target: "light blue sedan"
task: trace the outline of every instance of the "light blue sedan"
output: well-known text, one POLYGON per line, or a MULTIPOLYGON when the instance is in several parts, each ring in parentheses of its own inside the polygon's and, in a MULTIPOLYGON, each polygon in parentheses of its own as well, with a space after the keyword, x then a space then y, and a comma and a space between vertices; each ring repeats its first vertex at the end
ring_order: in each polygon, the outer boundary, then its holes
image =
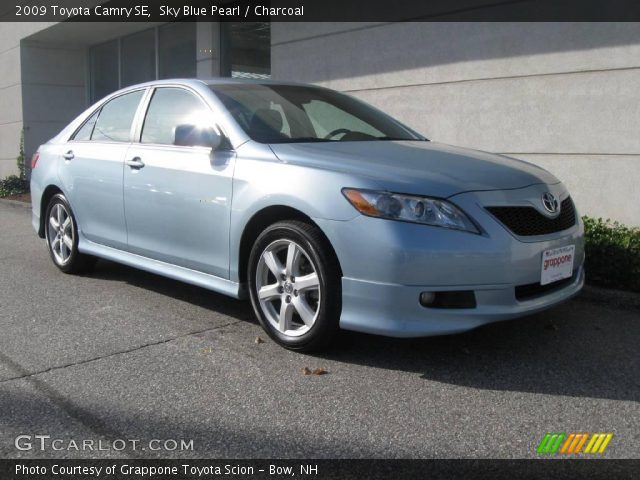
POLYGON ((326 347, 341 329, 401 337, 449 334, 539 311, 574 296, 584 284, 583 226, 569 193, 560 181, 542 168, 511 158, 431 142, 408 127, 359 100, 328 89, 299 84, 221 79, 157 81, 125 88, 94 104, 52 140, 41 146, 32 161, 33 227, 46 240, 53 263, 65 273, 77 273, 92 268, 98 256, 239 298, 249 296, 261 325, 276 342, 290 349, 308 351, 326 347))

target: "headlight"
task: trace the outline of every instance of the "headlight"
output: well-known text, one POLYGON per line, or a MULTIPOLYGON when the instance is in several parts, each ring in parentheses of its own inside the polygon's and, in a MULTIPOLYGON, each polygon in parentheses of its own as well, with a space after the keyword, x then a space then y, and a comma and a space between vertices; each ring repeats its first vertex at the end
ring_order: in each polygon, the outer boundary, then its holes
POLYGON ((478 233, 478 229, 468 216, 455 206, 447 201, 432 198, 377 191, 345 188, 341 191, 349 201, 360 213, 369 216, 429 225, 478 233))

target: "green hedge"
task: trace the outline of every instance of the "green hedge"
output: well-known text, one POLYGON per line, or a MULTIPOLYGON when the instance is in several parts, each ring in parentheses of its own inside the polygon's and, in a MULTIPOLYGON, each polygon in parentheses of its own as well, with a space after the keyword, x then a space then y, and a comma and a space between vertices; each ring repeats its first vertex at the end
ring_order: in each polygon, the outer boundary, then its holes
POLYGON ((3 197, 29 192, 29 182, 15 175, 8 176, 4 179, 0 179, 0 198, 3 197))
POLYGON ((19 154, 16 160, 17 168, 18 166, 19 176, 13 175, 0 180, 0 198, 13 195, 29 192, 30 186, 26 178, 25 152, 24 151, 24 131, 21 131, 21 134, 19 142, 19 154))
POLYGON ((585 226, 586 278, 587 283, 607 287, 640 292, 640 228, 631 228, 610 220, 596 219, 584 216, 583 218, 585 226))

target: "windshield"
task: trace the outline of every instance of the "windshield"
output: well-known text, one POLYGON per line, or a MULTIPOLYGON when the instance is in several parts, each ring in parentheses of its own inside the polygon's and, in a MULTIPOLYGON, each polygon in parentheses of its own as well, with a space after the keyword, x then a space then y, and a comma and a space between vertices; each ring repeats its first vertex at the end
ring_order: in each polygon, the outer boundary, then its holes
POLYGON ((282 143, 348 141, 413 140, 424 140, 390 117, 355 99, 331 90, 304 86, 291 86, 260 84, 225 84, 209 86, 252 140, 264 143, 282 143))

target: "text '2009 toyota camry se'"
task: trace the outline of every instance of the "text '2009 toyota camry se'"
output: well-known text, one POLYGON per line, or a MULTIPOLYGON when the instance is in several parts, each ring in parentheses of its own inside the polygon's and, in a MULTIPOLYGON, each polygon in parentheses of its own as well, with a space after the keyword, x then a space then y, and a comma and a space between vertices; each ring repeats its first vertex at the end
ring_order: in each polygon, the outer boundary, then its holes
POLYGON ((584 282, 583 224, 564 185, 544 169, 512 158, 434 143, 382 112, 354 98, 331 90, 302 84, 220 79, 212 80, 164 80, 128 87, 99 101, 38 150, 32 161, 33 226, 48 246, 53 262, 62 272, 73 273, 91 268, 98 256, 240 298, 249 296, 261 325, 274 340, 292 350, 311 350, 327 346, 341 329, 403 337, 459 333, 487 323, 521 316, 548 308, 578 293, 584 282))

